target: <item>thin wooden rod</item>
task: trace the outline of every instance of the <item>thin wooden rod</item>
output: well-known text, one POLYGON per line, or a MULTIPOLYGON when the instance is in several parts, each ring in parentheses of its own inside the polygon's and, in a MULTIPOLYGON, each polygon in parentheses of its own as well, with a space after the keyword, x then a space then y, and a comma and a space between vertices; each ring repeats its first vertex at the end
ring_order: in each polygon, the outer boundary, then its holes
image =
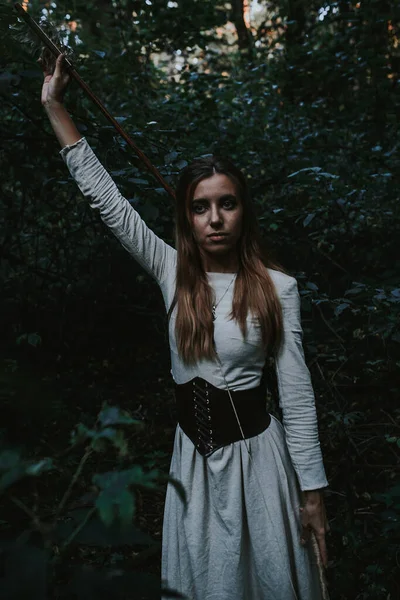
MULTIPOLYGON (((130 147, 167 192, 175 200, 175 195, 174 191, 166 181, 158 170, 151 162, 147 156, 142 152, 112 115, 108 111, 98 97, 92 91, 77 72, 71 61, 65 56, 65 64, 69 74, 78 84, 95 104, 123 138, 130 147)), ((34 19, 24 9, 21 4, 15 2, 14 7, 18 14, 27 24, 41 40, 54 56, 58 57, 62 52, 57 46, 47 35, 34 19)))

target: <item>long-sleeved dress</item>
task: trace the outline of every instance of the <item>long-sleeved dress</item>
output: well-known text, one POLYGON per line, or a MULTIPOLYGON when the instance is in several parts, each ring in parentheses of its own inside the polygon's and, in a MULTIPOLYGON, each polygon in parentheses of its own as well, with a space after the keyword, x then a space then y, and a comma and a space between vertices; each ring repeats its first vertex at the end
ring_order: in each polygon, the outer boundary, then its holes
MULTIPOLYGON (((247 440, 241 440, 219 449, 207 458, 199 454, 191 441, 177 424, 170 473, 185 486, 188 502, 186 510, 172 485, 168 486, 165 505, 162 552, 162 575, 164 582, 193 600, 321 600, 322 594, 315 557, 311 545, 300 546, 300 490, 319 489, 328 486, 320 449, 314 396, 309 372, 304 360, 299 296, 295 279, 283 273, 269 269, 282 305, 284 333, 282 345, 275 361, 283 424, 272 416, 271 425, 262 433, 247 440)), ((120 192, 83 137, 77 143, 62 149, 61 154, 83 194, 123 245, 157 282, 162 292, 166 309, 171 305, 175 289, 176 267, 176 251, 154 234, 120 192)), ((214 326, 214 337, 223 372, 217 362, 203 360, 191 368, 184 364, 178 355, 175 337, 175 308, 169 324, 172 378, 181 385, 198 375, 218 388, 226 389, 225 379, 231 390, 249 389, 259 385, 266 357, 261 344, 260 327, 254 319, 248 317, 248 335, 244 340, 237 322, 228 319, 232 304, 233 284, 225 293, 233 274, 208 273, 209 282, 214 289, 218 304, 214 326)))

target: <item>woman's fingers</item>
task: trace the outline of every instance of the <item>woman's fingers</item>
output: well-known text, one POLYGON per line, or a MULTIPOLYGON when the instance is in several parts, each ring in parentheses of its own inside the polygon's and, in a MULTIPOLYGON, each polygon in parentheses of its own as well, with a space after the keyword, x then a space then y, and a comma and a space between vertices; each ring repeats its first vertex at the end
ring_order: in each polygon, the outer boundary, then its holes
POLYGON ((313 522, 307 510, 300 508, 301 518, 301 526, 302 528, 300 540, 301 544, 304 545, 310 540, 312 534, 314 535, 317 543, 322 563, 326 568, 328 563, 328 556, 325 535, 330 529, 329 525, 327 521, 325 511, 324 512, 324 517, 323 521, 319 520, 319 524, 313 522))
POLYGON ((58 69, 62 82, 63 86, 65 87, 68 83, 70 79, 70 76, 68 71, 66 67, 65 58, 65 54, 61 54, 57 59, 56 64, 56 69, 58 69))
POLYGON ((322 562, 325 568, 328 564, 328 557, 326 544, 325 537, 325 532, 315 532, 315 535, 319 550, 322 562))
POLYGON ((62 53, 57 57, 55 67, 54 76, 59 77, 61 77, 63 69, 64 61, 65 57, 62 53))
POLYGON ((59 78, 65 75, 69 76, 64 68, 64 64, 65 56, 62 52, 56 59, 54 72, 52 73, 46 70, 46 62, 40 57, 37 61, 40 65, 43 71, 45 77, 50 77, 55 76, 59 78))
POLYGON ((302 507, 301 509, 300 507, 302 529, 301 534, 300 542, 304 545, 305 544, 309 541, 311 533, 311 527, 309 521, 308 523, 307 515, 302 507))
POLYGON ((302 529, 300 541, 302 545, 305 545, 310 540, 311 532, 311 528, 309 527, 303 526, 302 529))

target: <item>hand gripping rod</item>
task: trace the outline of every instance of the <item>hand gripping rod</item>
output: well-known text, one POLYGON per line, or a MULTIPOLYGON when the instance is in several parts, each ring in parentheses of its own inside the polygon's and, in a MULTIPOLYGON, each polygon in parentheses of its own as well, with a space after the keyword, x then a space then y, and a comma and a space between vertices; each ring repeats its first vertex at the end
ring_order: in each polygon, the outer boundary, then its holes
MULTIPOLYGON (((158 170, 151 162, 147 156, 142 152, 112 115, 108 111, 98 97, 92 91, 80 76, 70 60, 65 57, 65 64, 69 74, 78 84, 95 104, 123 138, 130 147, 167 192, 175 200, 175 192, 165 180, 158 170)), ((56 59, 62 52, 52 40, 47 35, 33 18, 24 9, 20 3, 15 3, 14 7, 18 14, 27 24, 41 40, 56 59)))

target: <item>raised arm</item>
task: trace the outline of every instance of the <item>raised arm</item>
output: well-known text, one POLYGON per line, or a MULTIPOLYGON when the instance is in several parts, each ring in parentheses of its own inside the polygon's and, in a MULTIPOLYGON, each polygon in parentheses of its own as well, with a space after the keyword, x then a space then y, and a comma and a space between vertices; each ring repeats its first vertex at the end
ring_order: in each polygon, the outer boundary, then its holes
POLYGON ((55 133, 62 147, 61 154, 78 186, 93 208, 98 210, 103 221, 135 259, 161 284, 169 269, 174 266, 176 251, 152 232, 131 205, 121 194, 110 176, 98 160, 85 139, 80 134, 63 104, 63 95, 68 82, 68 75, 62 67, 63 56, 57 59, 56 68, 53 75, 46 74, 42 90, 42 102, 55 133))
POLYGON ((159 284, 163 282, 169 270, 174 267, 176 251, 162 240, 149 228, 130 204, 121 194, 111 177, 101 164, 87 142, 85 138, 81 138, 78 142, 61 150, 61 154, 81 191, 88 200, 91 207, 98 210, 103 222, 108 226, 124 247, 159 284))

